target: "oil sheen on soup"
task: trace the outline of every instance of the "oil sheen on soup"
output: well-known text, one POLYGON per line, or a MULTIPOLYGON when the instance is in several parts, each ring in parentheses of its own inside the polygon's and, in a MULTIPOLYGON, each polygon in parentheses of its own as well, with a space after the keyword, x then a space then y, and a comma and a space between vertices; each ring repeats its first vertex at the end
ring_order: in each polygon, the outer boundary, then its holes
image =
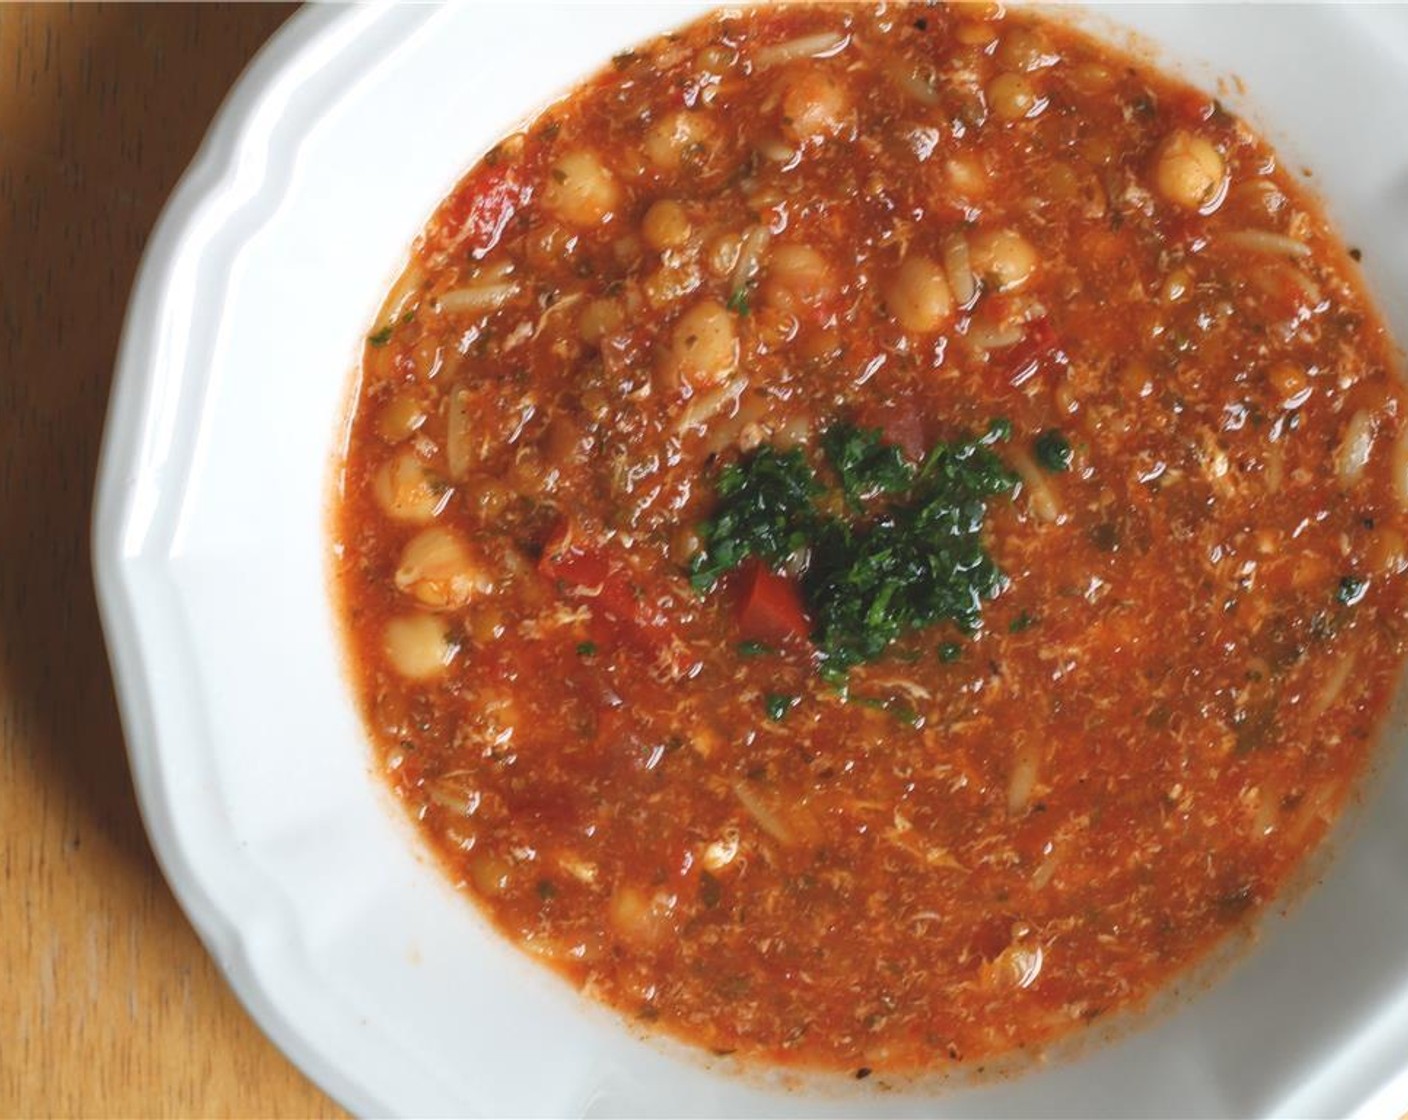
POLYGON ((717 1053, 835 1071, 924 1071, 1033 1048, 1144 1001, 1265 907, 1322 837, 1363 771, 1404 650, 1406 424, 1389 341, 1362 294, 1355 260, 1268 145, 1217 100, 1067 28, 997 8, 828 5, 723 12, 628 53, 482 157, 430 220, 367 339, 336 516, 336 570, 358 692, 384 774, 456 882, 508 937, 622 1013, 717 1053))

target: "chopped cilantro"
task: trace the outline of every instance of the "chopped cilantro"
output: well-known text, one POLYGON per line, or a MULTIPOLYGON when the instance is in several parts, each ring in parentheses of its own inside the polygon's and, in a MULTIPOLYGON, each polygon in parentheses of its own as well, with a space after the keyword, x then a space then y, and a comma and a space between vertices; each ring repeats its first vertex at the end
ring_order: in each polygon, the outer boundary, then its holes
POLYGON ((709 589, 722 574, 753 556, 769 564, 778 564, 805 546, 815 517, 812 499, 820 491, 813 472, 799 448, 782 452, 765 445, 749 458, 724 468, 716 486, 721 505, 717 514, 700 528, 702 547, 691 564, 691 579, 697 590, 709 589))
POLYGON ((853 510, 861 510, 864 500, 880 494, 893 494, 907 490, 913 478, 913 469, 896 445, 884 443, 881 429, 862 429, 846 425, 833 425, 822 435, 821 444, 829 460, 839 476, 848 503, 853 510))
POLYGON ((765 698, 765 709, 770 720, 775 721, 781 721, 786 715, 795 702, 795 698, 784 694, 776 693, 770 693, 765 698))
POLYGON ((951 619, 966 633, 978 629, 983 601, 996 595, 1005 582, 980 539, 989 498, 1011 492, 1016 480, 990 449, 974 439, 937 445, 925 460, 905 501, 887 510, 863 527, 832 520, 821 526, 813 541, 812 563, 803 583, 816 626, 813 637, 827 663, 840 669, 878 658, 895 639, 910 631, 951 619))
POLYGON ((981 438, 980 442, 987 446, 1010 439, 1013 429, 1011 421, 1007 418, 999 417, 990 421, 986 434, 981 438))
POLYGON ((1048 429, 1040 434, 1034 442, 1034 450, 1038 463, 1049 472, 1058 473, 1068 470, 1071 464, 1073 455, 1071 446, 1068 440, 1058 429, 1048 429))
POLYGON ((854 519, 822 514, 815 501, 823 491, 802 452, 763 447, 751 457, 722 469, 718 483, 719 508, 701 528, 703 547, 690 568, 695 588, 706 591, 720 576, 751 556, 775 566, 794 555, 807 557, 801 585, 823 678, 843 688, 850 667, 882 657, 896 640, 913 631, 948 620, 969 634, 980 626, 982 603, 997 594, 1006 581, 983 546, 982 533, 989 499, 1010 494, 1017 481, 990 447, 1008 434, 1011 425, 995 420, 985 436, 935 445, 917 470, 877 433, 839 425, 823 433, 822 446, 836 472, 854 519), (893 500, 873 508, 866 504, 881 495, 893 495, 893 500))
POLYGON ((1009 624, 1009 633, 1017 634, 1026 631, 1035 623, 1036 619, 1027 610, 1022 610, 1009 624))
POLYGON ((1351 575, 1346 575, 1340 580, 1336 594, 1337 601, 1346 606, 1355 606, 1364 598, 1368 588, 1368 580, 1351 575))
POLYGON ((946 663, 952 663, 958 660, 961 656, 962 652, 962 648, 960 644, 955 642, 946 642, 940 644, 937 649, 938 657, 941 662, 946 663))
POLYGON ((575 651, 582 657, 592 657, 598 652, 598 648, 594 642, 589 641, 585 641, 578 644, 575 651))
POLYGON ((738 655, 744 658, 753 658, 772 653, 772 648, 763 642, 749 639, 739 643, 736 648, 738 655))
POLYGON ((373 346, 380 347, 386 345, 390 340, 394 331, 394 325, 388 324, 369 336, 367 341, 373 346))
POLYGON ((750 313, 749 291, 747 284, 740 284, 731 294, 727 304, 727 309, 745 317, 750 313))

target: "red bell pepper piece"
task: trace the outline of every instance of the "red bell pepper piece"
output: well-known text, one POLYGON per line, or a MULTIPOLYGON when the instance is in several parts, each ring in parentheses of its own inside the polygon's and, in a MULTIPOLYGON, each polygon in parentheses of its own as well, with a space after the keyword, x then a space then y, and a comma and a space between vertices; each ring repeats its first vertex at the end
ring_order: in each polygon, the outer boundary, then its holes
POLYGON ((522 181, 520 169, 510 164, 484 165, 475 170, 443 207, 440 216, 440 240, 449 248, 467 248, 475 257, 483 256, 495 247, 520 206, 527 200, 529 189, 522 181))
POLYGON ((806 640, 811 630, 811 623, 806 614, 798 584, 795 580, 773 572, 757 561, 751 559, 740 569, 736 610, 739 629, 743 639, 778 645, 806 640))

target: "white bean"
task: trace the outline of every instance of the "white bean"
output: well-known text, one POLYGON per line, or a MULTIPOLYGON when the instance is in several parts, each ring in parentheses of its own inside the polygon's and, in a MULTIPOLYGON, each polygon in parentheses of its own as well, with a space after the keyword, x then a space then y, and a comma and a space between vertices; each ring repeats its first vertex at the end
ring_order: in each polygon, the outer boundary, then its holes
POLYGON ((451 489, 444 481, 435 476, 413 451, 405 450, 384 462, 372 478, 373 494, 384 513, 395 520, 424 524, 434 519, 444 508, 450 497, 451 489))
POLYGON ((885 287, 884 296, 889 314, 906 330, 918 333, 929 333, 937 330, 952 317, 953 309, 953 298, 942 269, 928 256, 914 255, 906 258, 885 287))
POLYGON ((543 196, 545 206, 563 220, 580 227, 594 226, 606 220, 620 203, 620 188, 609 170, 595 153, 588 150, 579 150, 562 155, 552 165, 543 196))
POLYGON ((459 534, 450 529, 436 526, 421 531, 404 546, 394 578, 397 588, 430 609, 447 610, 463 607, 473 599, 485 595, 493 589, 492 578, 459 534))
POLYGON ((390 665, 401 675, 412 680, 426 680, 442 674, 453 661, 458 651, 458 646, 451 641, 446 622, 437 616, 425 613, 414 613, 393 618, 386 625, 383 636, 383 647, 390 665))

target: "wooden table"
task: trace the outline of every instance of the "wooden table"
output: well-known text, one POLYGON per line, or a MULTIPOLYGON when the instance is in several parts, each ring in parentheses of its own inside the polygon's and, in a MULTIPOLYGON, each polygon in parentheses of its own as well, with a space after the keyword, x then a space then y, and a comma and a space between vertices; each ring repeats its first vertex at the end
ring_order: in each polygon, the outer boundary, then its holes
POLYGON ((89 573, 88 525, 95 463, 122 316, 143 243, 174 183, 191 158, 217 106, 250 57, 290 13, 286 6, 55 7, 0 6, 0 843, 0 1116, 326 1116, 340 1113, 263 1038, 229 992, 172 899, 147 846, 130 783, 89 573))

